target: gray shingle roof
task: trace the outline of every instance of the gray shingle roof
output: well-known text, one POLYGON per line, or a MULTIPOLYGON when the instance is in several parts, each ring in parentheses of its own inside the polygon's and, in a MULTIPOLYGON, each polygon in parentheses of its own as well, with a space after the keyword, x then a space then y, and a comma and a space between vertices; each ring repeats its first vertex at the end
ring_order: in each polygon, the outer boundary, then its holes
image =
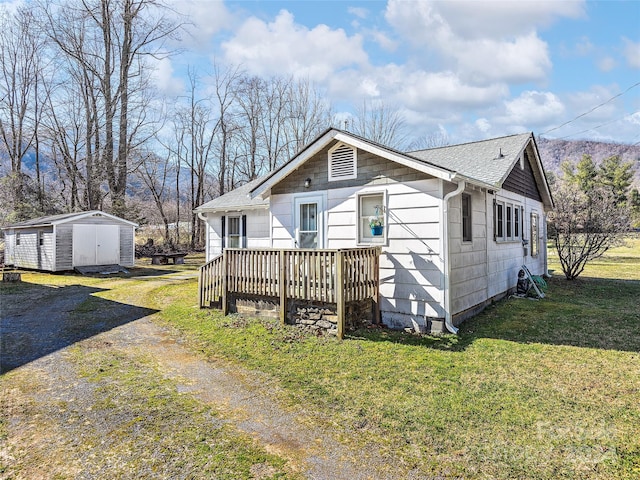
POLYGON ((515 135, 456 145, 411 152, 406 154, 417 159, 431 163, 458 173, 466 177, 491 185, 500 186, 507 176, 531 137, 531 133, 524 133, 515 135))
POLYGON ((252 199, 249 195, 250 191, 262 181, 266 177, 260 177, 243 185, 196 208, 195 212, 214 211, 223 211, 227 209, 250 208, 267 208, 269 205, 269 198, 260 199, 256 197, 252 199))

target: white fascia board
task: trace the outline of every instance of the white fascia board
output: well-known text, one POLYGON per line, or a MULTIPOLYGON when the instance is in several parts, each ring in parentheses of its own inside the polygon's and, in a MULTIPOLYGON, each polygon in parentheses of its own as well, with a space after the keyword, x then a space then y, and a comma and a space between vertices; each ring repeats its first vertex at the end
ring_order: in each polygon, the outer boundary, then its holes
POLYGON ((429 165, 424 163, 407 157, 407 156, 390 151, 371 144, 360 139, 352 137, 339 131, 335 136, 336 140, 341 141, 354 146, 357 148, 390 160, 413 169, 443 180, 452 181, 456 175, 455 172, 429 165))
POLYGON ((268 209, 270 205, 266 204, 264 205, 236 206, 215 207, 211 208, 198 208, 193 210, 193 213, 218 213, 235 212, 257 210, 264 209, 268 209))

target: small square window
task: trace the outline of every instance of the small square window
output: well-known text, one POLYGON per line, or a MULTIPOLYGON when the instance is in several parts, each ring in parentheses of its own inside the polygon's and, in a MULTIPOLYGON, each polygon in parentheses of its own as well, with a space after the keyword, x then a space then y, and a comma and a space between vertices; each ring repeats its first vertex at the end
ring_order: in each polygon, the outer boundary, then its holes
POLYGON ((382 244, 386 242, 387 233, 387 223, 385 203, 385 196, 383 192, 372 194, 363 194, 358 196, 358 243, 365 243, 382 244))

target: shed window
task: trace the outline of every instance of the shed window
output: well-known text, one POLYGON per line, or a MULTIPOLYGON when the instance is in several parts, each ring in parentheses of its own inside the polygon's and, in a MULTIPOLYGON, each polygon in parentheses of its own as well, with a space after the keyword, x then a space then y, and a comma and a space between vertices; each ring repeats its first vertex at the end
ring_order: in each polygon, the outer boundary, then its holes
POLYGON ((38 244, 39 246, 43 246, 44 244, 44 237, 43 232, 39 231, 38 234, 38 244))
POLYGON ((20 233, 16 233, 15 236, 15 245, 18 246, 20 245, 21 237, 20 233))
POLYGON ((472 242, 472 208, 471 195, 463 193, 461 198, 462 200, 462 233, 463 241, 468 242, 472 242))
POLYGON ((356 148, 343 143, 339 143, 331 148, 328 153, 328 180, 333 181, 349 179, 355 179, 357 176, 357 159, 356 148))

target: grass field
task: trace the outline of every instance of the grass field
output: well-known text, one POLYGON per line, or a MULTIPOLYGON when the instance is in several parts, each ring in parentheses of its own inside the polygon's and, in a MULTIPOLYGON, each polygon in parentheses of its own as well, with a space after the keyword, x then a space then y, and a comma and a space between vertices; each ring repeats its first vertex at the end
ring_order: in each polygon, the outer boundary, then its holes
MULTIPOLYGON (((352 332, 344 341, 305 334, 293 327, 283 327, 273 321, 232 315, 224 318, 218 311, 197 309, 197 281, 157 287, 135 301, 161 311, 153 318, 180 329, 187 345, 211 358, 221 358, 246 369, 256 371, 280 388, 283 403, 294 412, 303 409, 309 421, 333 431, 346 443, 388 460, 399 475, 417 478, 580 479, 640 479, 640 238, 592 263, 577 281, 566 282, 551 254, 549 267, 555 270, 544 300, 512 299, 499 302, 461 326, 459 335, 421 336, 379 329, 352 332)), ((112 300, 127 302, 138 284, 143 284, 146 267, 135 271, 141 278, 121 286, 118 280, 29 274, 24 279, 34 283, 79 283, 110 289, 100 294, 112 300)), ((144 390, 164 389, 165 385, 149 379, 149 368, 117 364, 105 373, 119 379, 118 392, 125 392, 145 377, 131 403, 144 412, 144 390)), ((197 423, 203 411, 186 400, 179 405, 186 422, 197 423)), ((162 266, 166 271, 195 269, 202 259, 188 256, 186 266, 162 266)), ((242 451, 245 440, 224 436, 232 442, 230 452, 242 451)), ((183 458, 190 458, 189 448, 198 448, 197 442, 186 437, 183 458)), ((162 432, 162 423, 152 427, 162 432)))
POLYGON ((217 312, 193 313, 194 288, 155 292, 168 304, 161 317, 188 333, 208 355, 229 358, 245 367, 266 372, 281 382, 290 405, 311 404, 317 408, 317 421, 328 423, 350 443, 378 445, 379 454, 396 459, 400 468, 427 477, 506 478, 640 478, 640 242, 636 239, 589 266, 578 280, 567 283, 556 265, 545 300, 510 299, 496 304, 463 325, 458 336, 417 336, 383 330, 356 331, 344 341, 307 336, 269 321, 232 316, 224 318, 217 312))

